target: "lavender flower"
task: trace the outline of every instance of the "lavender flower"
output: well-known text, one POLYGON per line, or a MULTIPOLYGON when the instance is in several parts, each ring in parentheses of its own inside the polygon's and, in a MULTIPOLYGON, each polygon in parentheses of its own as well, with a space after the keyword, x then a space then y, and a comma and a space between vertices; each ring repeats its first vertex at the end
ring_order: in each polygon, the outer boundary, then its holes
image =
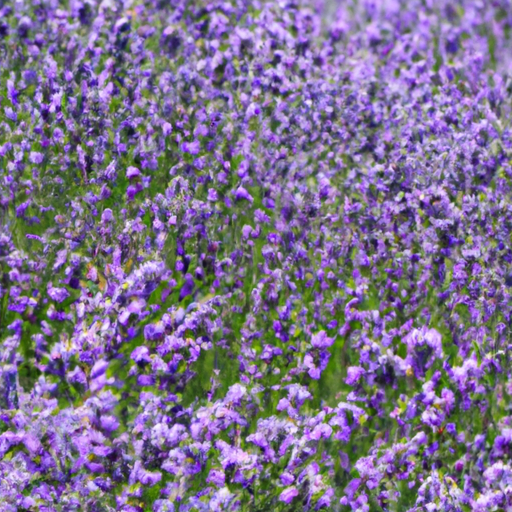
POLYGON ((295 486, 290 486, 292 487, 289 487, 283 491, 281 493, 279 496, 279 500, 287 504, 291 503, 295 497, 297 497, 299 493, 295 486))

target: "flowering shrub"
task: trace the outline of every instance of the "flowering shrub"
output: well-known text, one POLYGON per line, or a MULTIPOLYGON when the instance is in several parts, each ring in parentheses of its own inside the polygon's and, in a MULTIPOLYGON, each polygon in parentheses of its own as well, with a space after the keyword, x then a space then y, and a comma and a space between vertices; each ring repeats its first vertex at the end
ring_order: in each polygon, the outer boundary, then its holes
POLYGON ((68 0, 5 1, 0 10, 0 511, 314 511, 496 511, 512 509, 511 321, 512 251, 512 170, 510 60, 512 9, 506 0, 340 0, 337 5, 304 0, 68 0))

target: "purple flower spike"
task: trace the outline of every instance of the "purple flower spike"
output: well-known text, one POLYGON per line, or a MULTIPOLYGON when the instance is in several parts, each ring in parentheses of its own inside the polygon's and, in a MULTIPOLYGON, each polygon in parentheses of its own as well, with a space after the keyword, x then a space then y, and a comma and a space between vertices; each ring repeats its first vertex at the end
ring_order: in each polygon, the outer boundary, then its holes
POLYGON ((140 192, 142 190, 142 186, 139 182, 135 184, 129 185, 126 192, 127 197, 129 201, 133 201, 135 198, 136 194, 140 192))
POLYGON ((158 339, 161 338, 164 332, 164 325, 161 323, 157 324, 149 324, 144 327, 144 335, 147 340, 149 340, 153 341, 158 339))
POLYGON ((133 350, 131 354, 131 359, 133 360, 137 363, 147 363, 151 362, 151 361, 148 348, 144 346, 140 346, 133 350))
POLYGON ((219 487, 223 487, 225 484, 225 475, 223 471, 216 469, 211 469, 209 475, 207 479, 207 482, 211 483, 219 487))
POLYGON ((191 274, 186 274, 185 279, 185 280, 180 291, 179 297, 179 301, 181 301, 186 297, 192 294, 193 291, 195 286, 194 280, 191 274))
POLYGON ((107 416, 102 416, 100 419, 101 428, 107 432, 111 432, 116 431, 120 424, 119 422, 115 417, 110 415, 105 415, 107 416))
POLYGON ((296 487, 294 486, 288 488, 281 492, 279 496, 279 500, 287 504, 291 503, 295 497, 297 497, 299 493, 296 487))
POLYGON ((164 134, 166 137, 172 133, 173 129, 171 124, 167 122, 164 122, 162 125, 162 130, 164 134))
POLYGON ((239 186, 235 192, 235 198, 238 200, 248 200, 251 204, 254 200, 253 198, 246 189, 241 186, 239 186))
POLYGON ((352 386, 357 383, 364 374, 365 372, 364 368, 352 366, 348 368, 347 372, 347 376, 345 381, 348 385, 352 386))
POLYGON ((60 303, 62 302, 69 297, 69 293, 65 288, 61 288, 53 287, 53 286, 48 288, 48 294, 50 298, 60 303))
POLYGON ((103 211, 102 216, 102 222, 105 224, 111 222, 113 219, 113 213, 111 209, 109 208, 107 208, 103 211))
POLYGON ((44 158, 44 156, 42 153, 38 152, 32 151, 29 156, 30 161, 34 164, 41 164, 44 158))
POLYGON ((208 200, 214 202, 218 200, 218 194, 216 190, 211 188, 208 191, 208 200))
POLYGON ((291 474, 289 472, 285 472, 280 475, 281 483, 282 481, 283 485, 290 485, 295 481, 295 477, 291 474))
POLYGON ((93 380, 94 379, 104 374, 105 374, 106 371, 108 367, 108 362, 104 360, 98 360, 94 365, 91 370, 90 376, 93 380))
POLYGON ((181 145, 181 148, 182 152, 187 153, 192 155, 196 155, 199 153, 200 149, 200 142, 196 140, 190 143, 186 142, 181 145))
POLYGON ((139 169, 135 167, 131 166, 127 168, 126 175, 128 179, 132 180, 132 179, 141 175, 141 173, 139 169))
POLYGON ((312 336, 312 340, 311 341, 312 346, 316 348, 327 348, 331 346, 333 344, 334 340, 333 338, 328 337, 325 331, 321 331, 316 334, 312 336))
POLYGON ((247 391, 246 387, 243 386, 239 384, 235 384, 229 388, 226 398, 227 401, 238 402, 244 397, 247 391))

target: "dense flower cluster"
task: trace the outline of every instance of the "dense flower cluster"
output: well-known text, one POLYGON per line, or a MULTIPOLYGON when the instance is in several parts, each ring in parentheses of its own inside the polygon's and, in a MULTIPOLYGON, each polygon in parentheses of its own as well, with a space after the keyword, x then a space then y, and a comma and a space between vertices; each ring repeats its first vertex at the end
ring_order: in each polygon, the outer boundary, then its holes
POLYGON ((512 272, 512 230, 511 51, 512 8, 508 0, 341 0, 337 3, 308 0, 8 0, 0 3, 0 511, 176 511, 470 511, 509 510, 512 505, 512 272))

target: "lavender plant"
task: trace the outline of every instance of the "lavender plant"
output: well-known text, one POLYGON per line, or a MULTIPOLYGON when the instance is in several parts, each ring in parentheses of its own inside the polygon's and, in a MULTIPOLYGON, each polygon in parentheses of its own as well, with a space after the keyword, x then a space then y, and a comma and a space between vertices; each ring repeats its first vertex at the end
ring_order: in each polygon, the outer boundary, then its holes
POLYGON ((0 511, 121 511, 125 512, 260 511, 503 511, 512 509, 512 376, 511 372, 512 170, 510 57, 512 8, 506 0, 341 0, 324 4, 319 0, 32 0, 0 1, 0 511))

